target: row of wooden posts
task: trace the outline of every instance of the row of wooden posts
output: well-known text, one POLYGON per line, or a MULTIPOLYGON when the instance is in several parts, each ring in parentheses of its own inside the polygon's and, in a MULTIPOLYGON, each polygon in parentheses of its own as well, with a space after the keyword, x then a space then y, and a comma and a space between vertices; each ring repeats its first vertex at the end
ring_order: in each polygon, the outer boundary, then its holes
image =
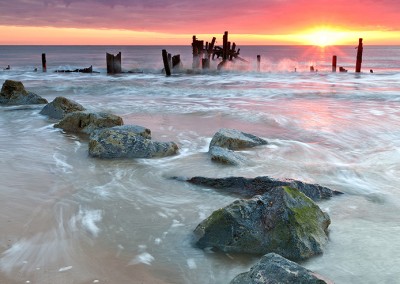
MULTIPOLYGON (((192 40, 193 60, 192 67, 195 69, 201 68, 206 69, 210 68, 210 61, 215 59, 215 57, 223 59, 218 65, 218 69, 220 69, 229 61, 236 59, 243 61, 246 61, 239 57, 240 48, 236 50, 236 44, 228 41, 228 32, 225 32, 223 38, 223 47, 215 46, 216 39, 214 36, 209 44, 207 41, 205 45, 203 40, 198 40, 196 36, 193 36, 192 40)), ((162 51, 163 64, 166 76, 170 76, 173 69, 181 66, 180 54, 173 56, 164 49, 162 51)), ((116 55, 106 53, 107 70, 107 74, 115 74, 122 73, 121 52, 116 55)), ((357 49, 356 67, 354 72, 358 73, 361 71, 363 48, 363 39, 360 37, 357 49)), ((93 68, 89 67, 90 68, 78 69, 71 71, 59 71, 62 72, 78 72, 91 73, 93 68)), ((333 54, 332 61, 332 72, 337 72, 337 56, 333 54)), ((46 53, 42 53, 42 64, 43 72, 47 71, 46 53)), ((260 71, 261 61, 261 55, 257 55, 257 70, 260 71)), ((345 68, 339 66, 339 72, 348 72, 345 68)), ((314 66, 310 66, 310 71, 315 72, 314 66)))

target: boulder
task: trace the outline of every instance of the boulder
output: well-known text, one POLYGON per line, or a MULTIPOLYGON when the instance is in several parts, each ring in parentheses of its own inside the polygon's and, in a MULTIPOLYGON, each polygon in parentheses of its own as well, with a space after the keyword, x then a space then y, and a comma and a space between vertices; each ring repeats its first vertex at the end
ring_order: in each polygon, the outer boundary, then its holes
POLYGON ((89 143, 89 155, 93 157, 112 159, 110 158, 143 158, 162 157, 174 155, 178 152, 178 146, 173 142, 158 142, 150 140, 151 137, 150 130, 140 126, 126 125, 128 126, 122 126, 109 128, 96 131, 91 135, 89 143))
POLYGON ((83 106, 76 102, 72 100, 70 100, 64 97, 56 97, 53 101, 48 104, 41 110, 40 114, 49 116, 51 118, 57 119, 61 119, 65 117, 66 114, 78 111, 82 111, 86 110, 83 106))
POLYGON ((54 125, 54 127, 63 129, 64 131, 78 133, 82 133, 91 134, 95 130, 110 127, 116 126, 123 125, 123 121, 121 117, 112 114, 100 112, 96 113, 92 113, 87 111, 80 111, 67 114, 60 122, 54 125))
POLYGON ((44 104, 48 103, 47 100, 31 92, 26 91, 24 86, 22 82, 10 80, 6 80, 3 85, 0 94, 0 104, 7 105, 19 105, 40 104, 44 104))
POLYGON ((231 150, 236 150, 253 147, 261 145, 266 145, 267 141, 254 135, 246 133, 233 129, 220 129, 213 137, 210 143, 210 150, 213 146, 217 146, 231 150))
POLYGON ((248 198, 257 195, 261 195, 278 186, 289 186, 300 191, 313 200, 317 201, 330 198, 335 195, 342 194, 341 192, 332 190, 326 187, 321 186, 317 184, 311 184, 296 180, 290 179, 274 179, 267 176, 262 176, 254 178, 235 177, 219 178, 193 177, 185 181, 202 186, 216 189, 216 190, 233 194, 238 195, 243 198, 248 198))
POLYGON ((277 254, 273 253, 266 254, 255 265, 251 267, 250 271, 240 274, 233 279, 229 284, 272 284, 287 283, 316 284, 324 284, 331 283, 330 281, 326 282, 321 276, 277 254))
POLYGON ((206 219, 198 225, 194 232, 196 246, 203 248, 214 248, 223 252, 236 253, 265 254, 273 252, 291 260, 303 260, 322 253, 322 249, 328 240, 327 232, 330 221, 329 215, 323 212, 313 201, 297 190, 287 186, 274 188, 262 196, 256 196, 247 200, 238 200, 229 205, 214 212, 206 219))
POLYGON ((209 152, 212 161, 224 164, 233 165, 243 165, 247 164, 246 159, 239 154, 234 152, 234 151, 216 146, 212 146, 214 147, 210 147, 209 152))

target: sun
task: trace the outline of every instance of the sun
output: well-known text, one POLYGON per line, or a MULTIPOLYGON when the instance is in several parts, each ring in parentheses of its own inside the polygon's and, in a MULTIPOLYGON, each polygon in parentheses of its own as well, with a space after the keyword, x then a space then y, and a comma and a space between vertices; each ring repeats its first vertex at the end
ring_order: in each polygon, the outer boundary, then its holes
POLYGON ((348 33, 343 31, 337 30, 330 28, 322 27, 320 28, 316 28, 312 30, 307 31, 299 35, 299 40, 304 44, 312 45, 322 47, 341 44, 348 38, 348 33))

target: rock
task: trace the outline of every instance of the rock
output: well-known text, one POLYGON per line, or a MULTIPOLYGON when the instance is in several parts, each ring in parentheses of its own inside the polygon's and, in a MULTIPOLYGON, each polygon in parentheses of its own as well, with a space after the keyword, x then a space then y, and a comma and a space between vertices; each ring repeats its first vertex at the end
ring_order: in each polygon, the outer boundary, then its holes
POLYGON ((236 150, 253 147, 261 145, 266 145, 267 141, 251 134, 246 133, 233 129, 220 129, 213 137, 210 143, 210 150, 213 146, 217 146, 231 150, 236 150))
POLYGON ((233 279, 230 284, 271 284, 287 283, 316 284, 326 284, 331 281, 326 282, 321 276, 279 255, 274 253, 270 253, 263 256, 258 263, 251 267, 250 271, 240 274, 233 279))
POLYGON ((77 111, 84 111, 86 110, 83 106, 76 102, 72 100, 70 100, 64 97, 56 97, 52 102, 48 104, 41 110, 40 114, 49 116, 51 118, 57 119, 61 119, 65 117, 66 114, 71 113, 77 111))
POLYGON ((123 121, 121 117, 111 114, 101 112, 97 113, 93 113, 86 111, 80 111, 67 114, 60 122, 54 125, 54 127, 63 129, 68 132, 81 133, 91 134, 95 130, 103 128, 111 127, 116 126, 123 125, 123 121))
POLYGON ((194 231, 195 241, 198 247, 203 248, 211 247, 226 252, 239 253, 262 254, 273 252, 292 260, 303 260, 322 253, 322 249, 328 240, 327 231, 330 221, 329 215, 323 212, 313 201, 297 190, 290 187, 286 186, 274 188, 262 196, 256 196, 248 200, 238 200, 225 207, 213 212, 207 219, 200 223, 194 231))
POLYGON ((236 177, 218 178, 194 177, 185 180, 188 182, 206 187, 210 187, 221 191, 241 196, 243 198, 248 198, 257 195, 261 195, 278 186, 288 186, 297 189, 313 200, 317 201, 330 198, 334 195, 342 194, 341 192, 332 190, 326 187, 321 186, 317 184, 310 184, 291 179, 286 179, 280 180, 271 178, 267 176, 263 176, 259 177, 253 178, 236 177))
POLYGON ((209 153, 211 156, 211 160, 217 162, 224 164, 233 165, 243 165, 247 164, 246 159, 240 155, 228 149, 219 147, 218 146, 214 146, 209 148, 209 153))
POLYGON ((134 126, 126 125, 128 126, 113 127, 97 131, 90 137, 89 146, 89 155, 93 157, 106 158, 108 159, 113 158, 143 158, 162 157, 174 155, 178 152, 178 146, 173 142, 156 142, 150 140, 150 130, 140 126, 134 126))
POLYGON ((22 82, 10 80, 6 80, 3 85, 0 94, 0 104, 11 105, 19 105, 40 104, 44 104, 48 103, 47 100, 31 92, 26 91, 24 86, 22 82))

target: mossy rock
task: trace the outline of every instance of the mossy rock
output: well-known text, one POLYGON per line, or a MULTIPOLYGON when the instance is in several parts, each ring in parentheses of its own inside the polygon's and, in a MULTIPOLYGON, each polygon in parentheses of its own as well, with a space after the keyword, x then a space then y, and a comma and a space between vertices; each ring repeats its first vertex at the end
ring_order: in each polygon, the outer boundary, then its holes
POLYGON ((56 97, 53 101, 48 104, 41 110, 40 114, 49 116, 51 118, 57 119, 61 119, 65 117, 66 114, 78 111, 84 111, 86 110, 83 106, 76 102, 72 100, 59 96, 61 97, 56 97))
POLYGON ((262 196, 256 196, 248 200, 238 200, 227 206, 214 212, 208 218, 198 225, 194 232, 196 245, 202 248, 211 247, 226 252, 258 254, 264 254, 272 252, 277 253, 291 260, 302 260, 321 253, 324 246, 328 240, 327 231, 330 221, 329 216, 325 213, 310 199, 296 189, 287 186, 283 187, 277 187, 262 196))
POLYGON ((123 121, 121 117, 111 114, 102 112, 98 112, 94 113, 86 111, 76 111, 68 114, 58 123, 53 126, 56 128, 60 128, 67 132, 80 133, 90 134, 99 129, 106 128, 123 125, 123 121))
POLYGON ((229 284, 244 284, 242 283, 250 284, 273 283, 291 283, 314 284, 322 284, 331 283, 325 281, 323 277, 277 254, 273 253, 266 254, 256 264, 251 267, 250 271, 240 274, 233 279, 229 284))
POLYGON ((96 131, 91 135, 89 143, 89 156, 107 159, 120 158, 145 158, 164 157, 174 155, 178 152, 178 147, 176 143, 172 142, 159 142, 151 140, 151 133, 149 129, 140 126, 130 125, 123 126, 119 126, 96 131))
POLYGON ((267 141, 252 134, 246 133, 238 130, 232 129, 227 129, 223 128, 218 131, 213 137, 210 143, 209 147, 210 149, 215 146, 232 150, 236 150, 248 148, 267 144, 267 141))
POLYGON ((24 86, 22 82, 10 80, 6 80, 3 85, 0 94, 0 104, 7 105, 20 105, 43 104, 47 104, 48 102, 47 100, 31 92, 26 91, 24 86))

